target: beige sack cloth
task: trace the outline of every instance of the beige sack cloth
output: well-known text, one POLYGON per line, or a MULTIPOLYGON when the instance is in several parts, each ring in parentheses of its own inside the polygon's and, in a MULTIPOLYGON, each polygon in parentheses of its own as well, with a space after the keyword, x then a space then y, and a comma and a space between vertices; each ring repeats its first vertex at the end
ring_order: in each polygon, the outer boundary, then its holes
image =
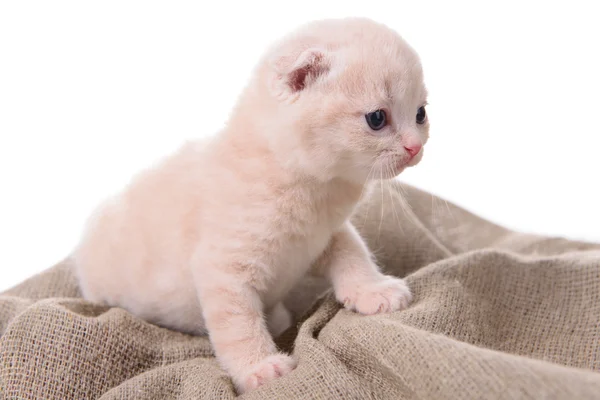
MULTIPOLYGON (((249 399, 520 399, 600 399, 600 245, 514 233, 412 187, 391 182, 382 192, 378 188, 353 219, 387 272, 406 277, 414 293, 414 301, 407 311, 367 317, 341 309, 328 292, 306 311, 322 288, 307 281, 287 302, 303 320, 278 338, 279 345, 299 358, 299 367, 292 373, 244 396, 249 399), (403 191, 412 211, 402 212, 400 195, 403 191)), ((5 399, 226 399, 236 397, 231 382, 215 362, 207 338, 184 335, 146 323, 119 308, 106 309, 82 301, 67 261, 0 295, 0 386, 5 399)))

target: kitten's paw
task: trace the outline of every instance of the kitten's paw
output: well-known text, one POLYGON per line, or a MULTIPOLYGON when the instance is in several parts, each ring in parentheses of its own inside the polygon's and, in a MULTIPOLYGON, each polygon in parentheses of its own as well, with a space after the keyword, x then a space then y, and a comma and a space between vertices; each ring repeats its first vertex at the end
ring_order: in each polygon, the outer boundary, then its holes
POLYGON ((343 303, 345 308, 367 315, 397 311, 407 308, 412 299, 411 292, 404 280, 398 278, 382 275, 381 279, 371 282, 348 284, 337 291, 336 296, 341 303, 343 303))
POLYGON ((240 393, 243 393, 254 389, 274 379, 282 376, 294 370, 296 366, 296 362, 291 356, 284 354, 275 354, 265 358, 259 362, 253 365, 240 382, 238 389, 240 393))

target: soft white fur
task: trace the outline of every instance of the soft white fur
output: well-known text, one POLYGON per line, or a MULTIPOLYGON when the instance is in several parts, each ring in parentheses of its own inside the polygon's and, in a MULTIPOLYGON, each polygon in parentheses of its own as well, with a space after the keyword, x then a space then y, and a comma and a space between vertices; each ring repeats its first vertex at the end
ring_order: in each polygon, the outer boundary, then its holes
POLYGON ((83 295, 91 301, 121 307, 155 324, 195 334, 208 333, 220 364, 231 376, 240 393, 294 370, 296 362, 291 356, 278 352, 271 336, 284 330, 292 320, 280 301, 312 266, 331 280, 337 299, 347 308, 363 314, 398 311, 408 306, 412 295, 403 280, 381 274, 365 244, 348 219, 371 179, 390 179, 421 159, 422 150, 413 158, 403 147, 424 145, 428 137, 428 123, 419 126, 415 121, 416 110, 427 101, 418 56, 394 31, 367 19, 324 20, 305 25, 272 47, 259 64, 247 88, 243 92, 226 128, 212 139, 187 143, 177 152, 135 178, 122 193, 104 203, 90 219, 80 243, 73 254, 83 295), (365 120, 365 113, 385 108, 391 123, 381 131, 371 131, 365 120))

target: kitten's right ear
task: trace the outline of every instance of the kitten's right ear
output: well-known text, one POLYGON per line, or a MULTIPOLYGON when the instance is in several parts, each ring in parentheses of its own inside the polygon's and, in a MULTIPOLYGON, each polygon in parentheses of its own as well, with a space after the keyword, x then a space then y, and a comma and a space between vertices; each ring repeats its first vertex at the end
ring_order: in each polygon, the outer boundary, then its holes
POLYGON ((288 102, 292 102, 297 99, 301 92, 314 83, 318 78, 327 74, 330 70, 331 66, 329 53, 325 50, 317 48, 309 48, 296 57, 282 57, 275 59, 272 64, 273 72, 269 85, 273 95, 280 100, 288 102))

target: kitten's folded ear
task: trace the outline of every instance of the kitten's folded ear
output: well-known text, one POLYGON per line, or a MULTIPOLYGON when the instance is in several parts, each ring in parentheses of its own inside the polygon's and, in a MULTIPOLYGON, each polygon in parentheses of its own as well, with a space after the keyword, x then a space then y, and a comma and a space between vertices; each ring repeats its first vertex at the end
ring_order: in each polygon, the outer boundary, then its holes
POLYGON ((270 84, 270 88, 274 96, 283 101, 292 102, 299 96, 301 92, 309 87, 319 78, 329 73, 331 66, 330 54, 326 50, 318 48, 310 48, 300 53, 297 57, 287 56, 277 58, 272 62, 273 74, 270 84))

